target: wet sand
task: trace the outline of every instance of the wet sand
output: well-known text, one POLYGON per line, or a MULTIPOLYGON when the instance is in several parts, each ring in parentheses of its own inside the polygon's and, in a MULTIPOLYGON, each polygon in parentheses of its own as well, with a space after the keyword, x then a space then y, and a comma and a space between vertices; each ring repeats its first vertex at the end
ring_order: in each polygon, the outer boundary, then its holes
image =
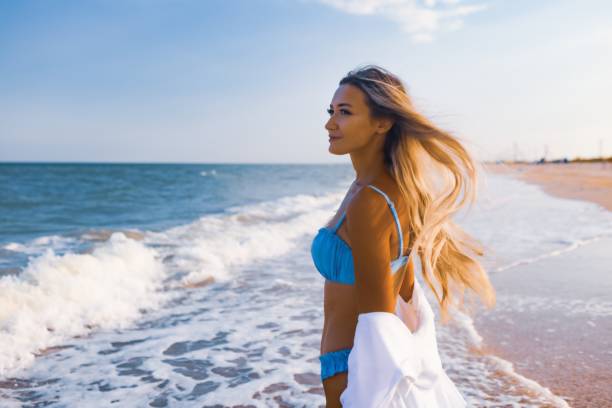
POLYGON ((482 313, 476 317, 475 326, 484 339, 485 346, 499 356, 513 363, 515 372, 532 379, 567 401, 571 407, 612 407, 612 388, 609 383, 612 376, 612 287, 612 258, 610 254, 612 238, 602 238, 571 251, 527 265, 523 265, 491 275, 492 282, 498 290, 498 308, 482 313))
MULTIPOLYGON (((516 372, 537 382, 565 400, 572 407, 612 407, 612 388, 609 383, 612 376, 612 272, 612 237, 604 237, 586 244, 574 250, 529 264, 521 265, 492 275, 491 279, 498 292, 498 305, 494 310, 481 313, 474 319, 477 330, 483 336, 486 348, 512 363, 516 372)), ((612 211, 612 163, 570 163, 566 164, 504 164, 486 165, 486 171, 506 174, 541 186, 545 192, 555 196, 592 201, 612 211)))
POLYGON ((601 162, 603 163, 557 163, 535 164, 484 164, 485 169, 490 172, 507 174, 530 183, 540 185, 545 192, 552 195, 565 198, 585 200, 597 203, 612 212, 612 163, 601 162))

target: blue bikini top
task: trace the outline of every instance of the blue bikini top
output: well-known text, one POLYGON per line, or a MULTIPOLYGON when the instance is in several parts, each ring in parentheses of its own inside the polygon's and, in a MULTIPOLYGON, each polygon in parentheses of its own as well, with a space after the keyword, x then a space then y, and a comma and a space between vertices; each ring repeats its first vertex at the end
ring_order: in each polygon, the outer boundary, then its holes
MULTIPOLYGON (((311 244, 311 255, 316 268, 323 277, 331 281, 349 285, 354 285, 354 268, 352 252, 350 247, 336 232, 347 214, 345 210, 333 230, 325 227, 319 229, 311 244)), ((383 191, 372 185, 367 185, 371 188, 383 195, 392 213, 397 227, 399 238, 399 250, 398 257, 391 262, 391 268, 393 274, 403 265, 407 263, 408 256, 402 256, 403 240, 402 232, 398 216, 393 203, 383 191)))

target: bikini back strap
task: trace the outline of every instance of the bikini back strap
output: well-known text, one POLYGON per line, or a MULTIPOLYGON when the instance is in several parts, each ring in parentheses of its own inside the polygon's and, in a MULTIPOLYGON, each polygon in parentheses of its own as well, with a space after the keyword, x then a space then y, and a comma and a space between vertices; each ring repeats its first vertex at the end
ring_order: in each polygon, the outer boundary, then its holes
POLYGON ((334 228, 333 229, 334 232, 336 232, 340 226, 344 219, 346 215, 346 211, 344 211, 339 220, 336 224, 334 228))
POLYGON ((399 251, 398 258, 402 256, 403 244, 403 236, 401 227, 399 219, 397 212, 393 203, 387 195, 387 194, 378 188, 372 185, 367 185, 376 191, 383 195, 391 211, 395 221, 398 232, 399 240, 399 251))

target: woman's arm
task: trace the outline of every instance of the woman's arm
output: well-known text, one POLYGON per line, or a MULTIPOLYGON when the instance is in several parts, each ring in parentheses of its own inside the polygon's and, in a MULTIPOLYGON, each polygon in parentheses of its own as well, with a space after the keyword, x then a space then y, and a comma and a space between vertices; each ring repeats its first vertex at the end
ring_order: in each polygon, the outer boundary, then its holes
POLYGON ((399 293, 404 301, 407 302, 411 301, 414 287, 414 282, 415 278, 414 271, 414 258, 410 258, 410 260, 407 266, 404 278, 403 278, 399 292, 399 293))
POLYGON ((391 257, 397 252, 391 246, 391 240, 395 225, 392 213, 383 197, 375 191, 365 187, 354 199, 349 206, 346 218, 346 228, 353 255, 355 278, 356 305, 358 316, 353 344, 348 360, 347 386, 340 396, 341 406, 354 408, 367 407, 390 406, 385 400, 393 395, 391 387, 404 375, 410 376, 415 373, 406 371, 408 362, 418 361, 421 350, 414 346, 413 328, 408 327, 396 313, 397 300, 394 289, 399 284, 390 267, 391 257))
POLYGON ((394 313, 396 304, 394 294, 394 281, 390 266, 391 258, 391 247, 390 242, 395 225, 392 214, 385 199, 377 192, 368 188, 363 188, 354 198, 348 208, 345 222, 348 237, 350 241, 354 263, 356 304, 358 314, 372 312, 385 312, 394 313))

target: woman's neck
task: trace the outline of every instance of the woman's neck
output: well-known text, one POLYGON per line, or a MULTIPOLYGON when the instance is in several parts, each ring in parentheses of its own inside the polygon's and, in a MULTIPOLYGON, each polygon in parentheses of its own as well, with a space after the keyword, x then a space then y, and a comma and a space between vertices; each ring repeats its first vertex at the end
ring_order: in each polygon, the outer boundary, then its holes
POLYGON ((351 152, 351 160, 356 173, 355 184, 360 187, 370 184, 375 180, 376 180, 382 175, 386 173, 382 154, 372 155, 358 155, 351 152))
POLYGON ((385 175, 386 171, 384 167, 380 166, 381 167, 370 168, 366 170, 368 171, 357 172, 354 182, 356 186, 361 187, 366 186, 379 179, 380 177, 385 175))

